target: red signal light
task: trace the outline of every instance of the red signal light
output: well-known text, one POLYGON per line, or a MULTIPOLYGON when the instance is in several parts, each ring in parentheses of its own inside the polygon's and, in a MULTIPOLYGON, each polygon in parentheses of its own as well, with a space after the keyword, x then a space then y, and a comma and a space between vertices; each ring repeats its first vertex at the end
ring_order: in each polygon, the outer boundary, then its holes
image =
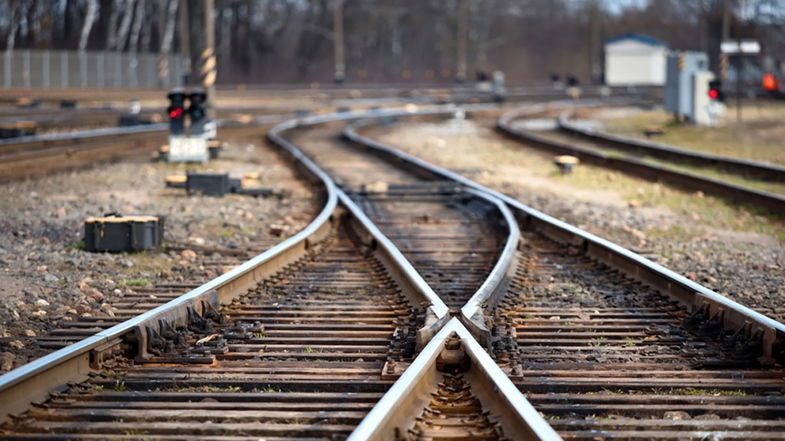
POLYGON ((169 115, 170 119, 175 119, 179 118, 183 116, 184 110, 182 107, 175 107, 175 108, 169 111, 169 115))
POLYGON ((716 89, 709 89, 708 94, 709 98, 713 100, 717 100, 719 97, 719 91, 716 89))
POLYGON ((773 92, 779 90, 779 82, 773 74, 768 73, 763 76, 762 85, 765 91, 773 92))

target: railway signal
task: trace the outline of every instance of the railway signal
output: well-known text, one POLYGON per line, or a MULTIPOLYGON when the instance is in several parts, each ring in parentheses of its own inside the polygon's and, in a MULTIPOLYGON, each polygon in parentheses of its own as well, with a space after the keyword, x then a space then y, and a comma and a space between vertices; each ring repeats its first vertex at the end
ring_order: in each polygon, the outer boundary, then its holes
POLYGON ((167 96, 170 102, 170 104, 167 109, 167 113, 170 121, 170 135, 183 135, 185 130, 185 104, 186 94, 181 88, 175 88, 167 96))
POLYGON ((780 85, 779 81, 774 75, 770 73, 766 73, 762 79, 762 86, 765 92, 775 92, 779 91, 780 85))
POLYGON ((205 132, 206 114, 206 109, 205 109, 207 98, 206 92, 202 89, 194 89, 189 95, 190 104, 187 111, 191 122, 191 134, 200 136, 205 132))
POLYGON ((725 101, 724 93, 722 91, 722 85, 721 81, 717 80, 710 80, 708 87, 708 96, 712 101, 721 102, 725 101))

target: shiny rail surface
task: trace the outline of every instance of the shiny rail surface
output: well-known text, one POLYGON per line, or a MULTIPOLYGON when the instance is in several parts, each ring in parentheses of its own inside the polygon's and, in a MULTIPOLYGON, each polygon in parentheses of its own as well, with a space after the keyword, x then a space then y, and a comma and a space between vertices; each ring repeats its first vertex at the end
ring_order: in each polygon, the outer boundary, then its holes
POLYGON ((330 174, 346 192, 397 246, 429 283, 440 288, 438 294, 449 307, 457 311, 477 292, 490 275, 500 251, 511 238, 513 245, 518 242, 515 233, 508 230, 518 228, 513 224, 507 224, 501 210, 506 209, 481 192, 468 192, 452 183, 434 179, 353 148, 340 140, 342 124, 330 123, 303 130, 294 131, 287 137, 330 174))

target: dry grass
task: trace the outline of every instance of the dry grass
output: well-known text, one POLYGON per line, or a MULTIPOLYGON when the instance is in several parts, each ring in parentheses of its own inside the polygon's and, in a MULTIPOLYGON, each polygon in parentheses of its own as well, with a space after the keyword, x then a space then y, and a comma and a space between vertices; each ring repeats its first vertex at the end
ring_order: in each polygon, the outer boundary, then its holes
POLYGON ((743 122, 737 125, 735 108, 731 105, 718 128, 697 127, 692 125, 675 123, 671 115, 662 110, 631 112, 626 116, 605 119, 606 129, 613 133, 643 138, 643 128, 654 125, 665 126, 665 133, 653 140, 686 149, 725 156, 743 158, 785 165, 785 123, 785 103, 762 102, 758 104, 746 104, 742 110, 743 122))
POLYGON ((619 172, 584 164, 579 165, 571 175, 561 175, 552 164, 552 155, 526 148, 515 142, 500 138, 485 129, 476 132, 456 130, 451 134, 446 125, 432 124, 408 124, 383 133, 378 138, 424 159, 454 170, 491 187, 505 191, 511 189, 551 194, 558 197, 589 201, 625 207, 629 205, 657 210, 664 209, 682 218, 688 224, 769 235, 785 242, 785 222, 780 218, 763 214, 762 210, 752 206, 740 206, 715 197, 684 191, 664 185, 629 176, 619 172))

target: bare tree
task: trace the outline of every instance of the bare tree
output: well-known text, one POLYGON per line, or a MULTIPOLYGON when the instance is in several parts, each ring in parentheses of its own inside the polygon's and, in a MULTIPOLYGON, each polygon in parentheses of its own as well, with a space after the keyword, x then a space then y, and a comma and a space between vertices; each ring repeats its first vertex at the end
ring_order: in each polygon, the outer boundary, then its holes
POLYGON ((117 31, 115 51, 120 52, 124 49, 127 42, 129 32, 134 14, 133 15, 134 10, 135 0, 125 0, 125 8, 123 14, 123 18, 117 31))
POLYGON ((86 11, 83 25, 80 37, 78 48, 79 52, 84 52, 86 50, 88 39, 96 17, 97 7, 97 0, 87 0, 87 11, 86 11))

